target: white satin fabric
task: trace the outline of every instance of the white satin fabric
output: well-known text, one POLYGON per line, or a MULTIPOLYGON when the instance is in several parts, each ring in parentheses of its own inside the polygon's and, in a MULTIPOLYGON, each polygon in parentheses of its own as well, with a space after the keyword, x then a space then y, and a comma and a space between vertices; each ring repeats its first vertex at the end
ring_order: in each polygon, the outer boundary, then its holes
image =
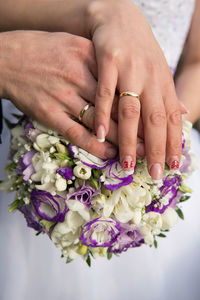
MULTIPOLYGON (((110 261, 100 258, 92 262, 91 269, 80 259, 68 265, 60 257, 60 250, 55 248, 46 236, 42 235, 35 237, 33 230, 26 227, 25 221, 21 213, 7 214, 8 206, 14 197, 0 192, 0 300, 33 300, 37 299, 60 300, 127 300, 131 299, 148 300, 189 300, 199 300, 200 290, 199 280, 200 276, 200 236, 199 232, 200 226, 200 198, 199 193, 200 171, 198 169, 190 179, 189 183, 194 191, 192 199, 183 205, 185 221, 180 220, 176 227, 169 233, 167 239, 160 239, 158 249, 150 248, 146 246, 135 249, 131 249, 126 253, 122 254, 120 258, 115 257, 110 261)), ((169 64, 175 68, 188 30, 192 13, 194 1, 190 0, 171 0, 167 1, 161 0, 141 1, 135 1, 141 8, 152 24, 154 32, 164 50, 169 64), (169 33, 162 37, 159 32, 163 33, 170 29, 169 33), (172 28, 177 30, 176 39, 171 35, 175 35, 172 28), (165 16, 165 20, 158 15, 158 11, 165 16), (181 19, 179 24, 176 18, 181 19), (179 8, 179 13, 175 10, 179 8)), ((0 174, 3 179, 3 168, 6 162, 9 140, 9 131, 4 127, 3 138, 3 145, 0 145, 0 174)), ((200 158, 200 135, 194 129, 192 133, 193 150, 200 158)), ((4 100, 4 113, 12 112, 13 108, 8 102, 4 100)))

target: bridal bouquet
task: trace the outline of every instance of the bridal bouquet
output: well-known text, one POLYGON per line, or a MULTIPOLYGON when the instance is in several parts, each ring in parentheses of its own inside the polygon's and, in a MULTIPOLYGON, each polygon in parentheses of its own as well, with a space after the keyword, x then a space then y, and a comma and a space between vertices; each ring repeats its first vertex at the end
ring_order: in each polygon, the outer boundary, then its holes
POLYGON ((131 248, 138 247, 144 244, 157 246, 157 237, 165 237, 166 232, 176 224, 178 217, 184 218, 179 204, 188 199, 191 190, 184 182, 193 169, 193 157, 190 153, 190 137, 191 123, 183 121, 182 159, 180 169, 176 171, 170 171, 166 164, 163 180, 154 183, 148 173, 145 159, 138 159, 134 173, 127 172, 122 169, 117 157, 111 160, 102 160, 75 146, 58 134, 23 116, 18 123, 11 131, 11 144, 9 158, 9 163, 6 168, 6 180, 1 184, 1 188, 11 192, 16 190, 16 199, 10 206, 9 211, 19 210, 24 216, 28 226, 34 229, 39 233, 46 233, 55 245, 61 249, 63 256, 68 263, 80 255, 90 265, 91 257, 106 256, 110 259, 113 253, 117 255, 131 248))

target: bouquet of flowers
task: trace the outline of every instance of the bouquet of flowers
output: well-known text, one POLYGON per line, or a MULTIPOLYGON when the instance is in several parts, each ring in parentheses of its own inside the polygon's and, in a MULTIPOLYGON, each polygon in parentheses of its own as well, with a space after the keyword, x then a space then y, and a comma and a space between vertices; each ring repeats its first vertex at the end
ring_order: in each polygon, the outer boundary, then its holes
POLYGON ((108 160, 102 160, 73 145, 62 136, 51 130, 42 126, 24 115, 11 130, 11 144, 9 158, 9 163, 6 168, 6 178, 0 188, 11 192, 16 190, 16 199, 10 206, 9 213, 17 209, 24 215, 28 226, 34 229, 39 233, 46 233, 55 245, 61 249, 63 256, 68 263, 80 255, 90 265, 92 257, 105 256, 110 259, 113 253, 117 255, 131 248, 138 247, 144 244, 157 247, 157 237, 165 237, 167 231, 175 225, 179 216, 183 219, 183 214, 179 206, 184 201, 188 199, 192 189, 186 186, 185 181, 188 176, 193 170, 194 161, 193 156, 190 152, 190 137, 191 123, 183 120, 183 131, 182 156, 180 169, 175 171, 170 170, 166 164, 163 180, 154 182, 148 173, 145 159, 137 159, 135 170, 131 173, 123 170, 119 162, 119 158, 108 160))

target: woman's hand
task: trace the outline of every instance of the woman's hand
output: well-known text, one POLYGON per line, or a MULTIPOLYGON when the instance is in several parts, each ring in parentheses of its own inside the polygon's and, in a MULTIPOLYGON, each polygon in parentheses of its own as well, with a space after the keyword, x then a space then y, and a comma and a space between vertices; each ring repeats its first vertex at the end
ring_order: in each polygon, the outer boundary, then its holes
POLYGON ((110 114, 116 88, 118 89, 119 93, 126 91, 132 91, 140 95, 140 101, 134 97, 123 97, 119 100, 118 115, 118 134, 121 164, 127 169, 133 169, 135 164, 136 150, 136 142, 139 118, 141 113, 144 132, 144 137, 146 153, 148 165, 148 169, 153 179, 161 179, 166 160, 171 169, 178 168, 181 152, 182 127, 180 106, 177 98, 171 73, 160 47, 156 41, 149 25, 137 6, 128 0, 94 0, 88 7, 88 26, 95 49, 98 67, 98 84, 95 105, 95 119, 97 138, 103 141, 109 130, 110 114))
MULTIPOLYGON (((116 150, 114 146, 107 142, 100 145, 93 134, 83 126, 75 121, 78 117, 79 113, 88 102, 94 102, 97 84, 91 72, 95 72, 96 65, 91 41, 84 38, 64 33, 51 33, 32 31, 16 31, 0 34, 1 47, 0 52, 0 96, 12 100, 16 107, 29 116, 43 124, 59 132, 73 143, 94 154, 102 158, 110 158, 116 156, 116 150)), ((117 126, 115 122, 111 120, 111 130, 108 137, 113 143, 117 143, 117 126)), ((83 119, 83 124, 92 129, 93 123, 86 113, 83 119)))

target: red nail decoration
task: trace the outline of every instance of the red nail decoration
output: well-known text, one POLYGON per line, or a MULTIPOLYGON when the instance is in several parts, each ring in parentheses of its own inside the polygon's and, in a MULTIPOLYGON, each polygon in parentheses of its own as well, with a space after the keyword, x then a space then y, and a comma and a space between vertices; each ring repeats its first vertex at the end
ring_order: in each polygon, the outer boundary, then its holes
POLYGON ((134 161, 132 160, 130 161, 130 163, 128 161, 124 161, 123 164, 124 165, 124 169, 128 169, 128 168, 134 168, 134 161), (130 165, 129 165, 130 164, 130 165))
POLYGON ((173 169, 178 169, 179 167, 179 161, 175 160, 173 161, 172 162, 170 167, 173 171, 173 169))
POLYGON ((128 161, 124 161, 124 168, 129 168, 128 161))

